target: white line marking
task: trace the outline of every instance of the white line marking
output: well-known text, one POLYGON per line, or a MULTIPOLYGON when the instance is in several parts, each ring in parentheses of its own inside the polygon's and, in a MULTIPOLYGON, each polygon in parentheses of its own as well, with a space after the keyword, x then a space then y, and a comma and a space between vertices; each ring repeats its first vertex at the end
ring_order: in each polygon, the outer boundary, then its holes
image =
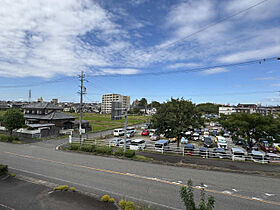
MULTIPOLYGON (((18 169, 11 167, 8 168, 16 170, 23 172, 40 176, 51 179, 55 179, 56 180, 65 182, 77 185, 88 188, 101 191, 107 193, 115 194, 116 195, 122 197, 125 195, 121 194, 120 194, 116 192, 110 191, 105 190, 87 185, 82 184, 71 181, 69 181, 62 179, 56 177, 48 176, 38 173, 25 170, 21 169, 18 169)), ((127 195, 124 197, 130 198, 137 201, 148 203, 155 205, 164 207, 164 208, 176 210, 180 210, 180 209, 172 207, 162 204, 161 204, 151 201, 143 199, 141 199, 131 196, 127 196, 127 195)))
POLYGON ((222 193, 226 194, 230 194, 231 196, 232 192, 225 190, 227 191, 222 191, 222 193))
POLYGON ((273 194, 265 193, 266 196, 275 196, 275 194, 273 194))
POLYGON ((262 201, 263 199, 255 197, 251 197, 253 198, 251 199, 258 200, 262 201))
POLYGON ((0 206, 11 210, 16 210, 3 204, 0 204, 0 206))

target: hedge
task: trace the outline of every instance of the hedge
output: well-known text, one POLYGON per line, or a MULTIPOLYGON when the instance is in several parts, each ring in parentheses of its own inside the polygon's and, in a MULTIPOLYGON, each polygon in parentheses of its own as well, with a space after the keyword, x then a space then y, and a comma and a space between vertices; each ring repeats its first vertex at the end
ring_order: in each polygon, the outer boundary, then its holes
POLYGON ((134 157, 135 155, 135 151, 131 150, 126 150, 124 154, 125 157, 130 158, 134 157))

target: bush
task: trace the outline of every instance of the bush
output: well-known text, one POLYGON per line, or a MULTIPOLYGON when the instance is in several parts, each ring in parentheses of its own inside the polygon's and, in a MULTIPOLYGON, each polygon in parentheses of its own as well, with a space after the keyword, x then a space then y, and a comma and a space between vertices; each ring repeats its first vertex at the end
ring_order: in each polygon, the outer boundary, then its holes
POLYGON ((131 150, 126 150, 126 152, 124 154, 125 157, 131 158, 135 156, 135 151, 131 150))
POLYGON ((133 202, 129 201, 127 201, 125 206, 125 210, 135 210, 136 208, 135 204, 133 202))
POLYGON ((94 152, 95 150, 95 145, 82 145, 80 148, 81 151, 90 152, 94 152))
POLYGON ((9 166, 0 164, 0 175, 5 174, 9 173, 8 172, 8 167, 9 166))
POLYGON ((76 191, 75 187, 70 187, 69 190, 72 190, 70 191, 74 192, 76 191))
POLYGON ((124 210, 126 205, 126 201, 122 199, 122 200, 119 201, 118 204, 119 207, 124 210))
POLYGON ((14 177, 17 176, 13 173, 9 175, 12 177, 14 177))
POLYGON ((107 201, 110 203, 114 203, 115 201, 115 199, 113 198, 111 198, 107 201))
POLYGON ((79 146, 80 148, 79 144, 75 144, 73 143, 69 145, 69 150, 79 150, 79 146))
POLYGON ((97 147, 95 152, 97 153, 111 155, 112 153, 112 148, 111 148, 107 146, 103 147, 97 147))
POLYGON ((8 167, 9 166, 5 165, 0 164, 0 174, 4 174, 8 173, 8 167))
POLYGON ((101 201, 106 202, 108 202, 110 198, 110 196, 108 195, 103 195, 101 199, 101 201))
POLYGON ((66 191, 70 188, 66 185, 61 185, 59 186, 54 188, 53 190, 56 191, 66 191))
POLYGON ((123 156, 124 154, 123 149, 122 148, 118 148, 114 153, 115 156, 123 156))

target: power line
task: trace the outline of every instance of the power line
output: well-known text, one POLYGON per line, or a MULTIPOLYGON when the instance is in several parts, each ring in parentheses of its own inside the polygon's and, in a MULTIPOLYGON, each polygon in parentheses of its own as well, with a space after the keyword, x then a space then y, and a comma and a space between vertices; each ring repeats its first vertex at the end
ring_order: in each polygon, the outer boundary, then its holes
MULTIPOLYGON (((249 10, 254 8, 270 0, 264 0, 260 2, 259 2, 248 7, 233 14, 229 16, 222 18, 219 20, 215 22, 211 23, 196 31, 192 33, 191 33, 184 37, 168 44, 161 47, 156 48, 158 49, 153 49, 149 51, 146 52, 148 53, 153 53, 153 51, 157 51, 161 50, 165 48, 169 48, 171 46, 176 45, 176 44, 185 40, 195 35, 204 31, 221 23, 230 19, 243 13, 248 11, 249 10)), ((142 57, 142 55, 135 58, 136 59, 142 57)))
POLYGON ((93 75, 88 77, 125 77, 146 76, 157 76, 173 74, 184 73, 199 72, 207 70, 219 68, 223 68, 237 66, 241 66, 255 64, 257 63, 262 64, 262 63, 271 61, 276 60, 280 60, 280 58, 278 57, 268 57, 270 58, 266 58, 242 62, 227 64, 216 65, 203 67, 194 68, 190 69, 180 70, 164 71, 150 72, 134 74, 126 74, 128 75, 121 74, 101 75, 103 74, 97 75, 93 75))

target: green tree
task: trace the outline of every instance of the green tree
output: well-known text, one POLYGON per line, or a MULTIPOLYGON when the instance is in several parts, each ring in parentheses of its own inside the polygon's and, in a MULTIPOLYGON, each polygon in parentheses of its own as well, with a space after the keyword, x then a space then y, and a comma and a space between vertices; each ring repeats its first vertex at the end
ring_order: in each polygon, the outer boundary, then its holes
POLYGON ((276 140, 277 139, 279 138, 278 134, 280 129, 280 123, 279 119, 275 119, 272 115, 264 116, 260 114, 256 113, 251 114, 243 113, 236 113, 231 115, 230 115, 225 118, 221 121, 222 126, 228 130, 244 138, 246 138, 250 147, 250 149, 253 145, 252 139, 255 139, 257 141, 261 138, 265 138, 269 136, 273 136, 276 140))
POLYGON ((147 99, 146 98, 142 98, 139 102, 139 107, 141 107, 146 108, 148 103, 147 104, 147 99))
POLYGON ((203 114, 218 114, 219 110, 219 106, 218 104, 210 103, 201 103, 203 104, 198 104, 197 107, 197 111, 203 114))
POLYGON ((177 145, 179 148, 180 139, 183 133, 184 133, 188 130, 190 126, 197 127, 202 124, 202 121, 199 114, 196 110, 195 104, 182 98, 181 100, 171 98, 171 101, 162 104, 157 111, 157 113, 153 115, 151 120, 153 127, 157 129, 157 133, 163 134, 167 137, 177 137, 177 145))
POLYGON ((12 108, 14 109, 8 109, 3 116, 3 124, 8 131, 9 131, 11 137, 14 129, 18 129, 24 126, 25 122, 25 119, 22 112, 18 109, 12 108))
POLYGON ((161 104, 160 103, 156 101, 152 101, 148 106, 149 107, 158 109, 159 108, 161 104))
POLYGON ((181 198, 185 204, 186 210, 210 210, 214 209, 215 200, 213 196, 209 196, 208 198, 208 202, 206 204, 205 199, 205 191, 202 183, 201 186, 201 191, 200 200, 198 208, 197 209, 195 204, 194 197, 192 182, 193 181, 189 180, 188 179, 187 186, 182 186, 180 190, 180 194, 181 198))

